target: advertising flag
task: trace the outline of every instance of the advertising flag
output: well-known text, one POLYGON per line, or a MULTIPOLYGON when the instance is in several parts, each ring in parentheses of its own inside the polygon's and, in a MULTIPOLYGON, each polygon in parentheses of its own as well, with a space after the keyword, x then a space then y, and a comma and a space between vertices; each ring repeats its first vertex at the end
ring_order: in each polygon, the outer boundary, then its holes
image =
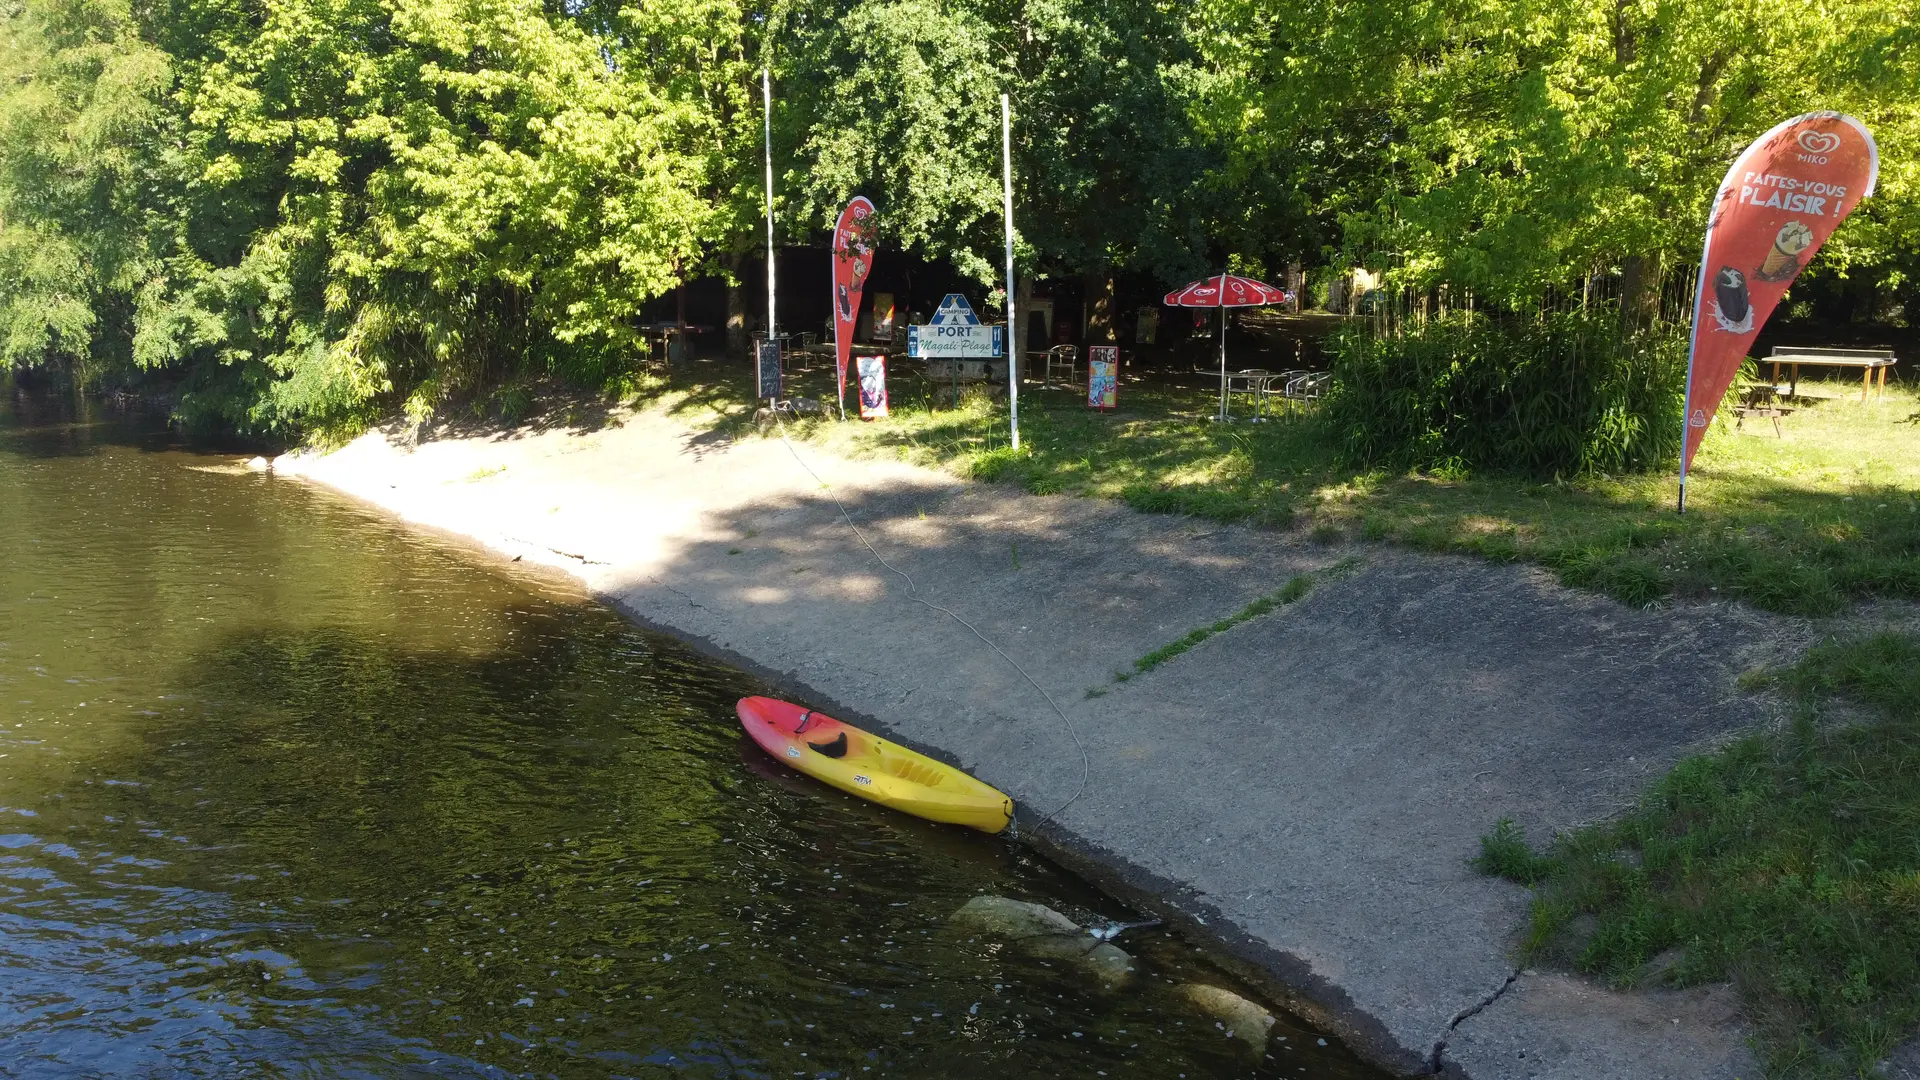
POLYGON ((841 213, 835 228, 832 247, 833 267, 833 306, 839 399, 844 412, 846 377, 861 301, 862 290, 871 267, 875 237, 874 204, 864 196, 856 196, 841 213))
POLYGON ((1708 223, 1696 294, 1685 409, 1680 505, 1684 511, 1687 470, 1720 403, 1757 334, 1799 272, 1863 198, 1873 194, 1879 159, 1873 137, 1857 119, 1835 112, 1813 112, 1787 120, 1760 137, 1735 160, 1717 192, 1708 223))

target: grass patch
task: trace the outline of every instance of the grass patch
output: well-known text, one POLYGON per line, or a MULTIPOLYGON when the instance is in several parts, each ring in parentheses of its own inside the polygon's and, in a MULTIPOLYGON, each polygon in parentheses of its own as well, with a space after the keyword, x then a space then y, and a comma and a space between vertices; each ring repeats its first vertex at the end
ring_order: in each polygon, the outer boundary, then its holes
POLYGON ((1177 640, 1153 650, 1134 661, 1131 670, 1116 674, 1115 681, 1123 682, 1136 675, 1144 674, 1190 650, 1211 637, 1229 630, 1245 622, 1297 601, 1309 593, 1317 580, 1342 576, 1358 564, 1358 560, 1349 558, 1319 572, 1296 575, 1279 588, 1252 601, 1240 610, 1213 623, 1196 629, 1177 640))
MULTIPOLYGON (((788 432, 844 456, 895 458, 1033 492, 1114 499, 1140 510, 1301 529, 1315 541, 1359 537, 1504 562, 1528 561, 1550 568, 1566 585, 1596 591, 1640 607, 1683 598, 1740 599, 1771 611, 1830 614, 1865 596, 1920 597, 1920 426, 1902 422, 1920 409, 1920 396, 1891 386, 1883 398, 1861 402, 1854 382, 1807 383, 1782 440, 1765 424, 1736 433, 1728 420, 1711 432, 1695 463, 1687 515, 1674 513, 1675 478, 1668 473, 1548 478, 1453 469, 1409 473, 1342 466, 1331 435, 1312 414, 1260 425, 1211 423, 1217 400, 1196 376, 1183 383, 1127 379, 1118 412, 1088 411, 1077 392, 1026 388, 1021 397, 1022 446, 1011 447, 1005 402, 968 394, 957 407, 934 407, 931 384, 900 363, 890 378, 893 416, 879 423, 806 416, 787 425, 788 432)), ((697 423, 751 433, 751 388, 745 371, 704 363, 698 380, 676 373, 674 386, 655 392, 675 414, 697 423)), ((835 393, 830 366, 791 378, 788 392, 831 402, 835 393)))
POLYGON ((1864 1075, 1900 1041, 1920 1029, 1920 640, 1905 634, 1822 644, 1792 669, 1745 681, 1772 683, 1797 700, 1797 716, 1788 728, 1743 739, 1717 753, 1684 761, 1653 787, 1623 820, 1558 836, 1543 854, 1530 850, 1508 821, 1483 839, 1478 868, 1536 886, 1524 961, 1569 966, 1623 986, 1731 980, 1742 990, 1759 1033, 1770 1076, 1819 1078, 1864 1075), (1866 723, 1838 724, 1828 715, 1839 701, 1869 713, 1866 723))

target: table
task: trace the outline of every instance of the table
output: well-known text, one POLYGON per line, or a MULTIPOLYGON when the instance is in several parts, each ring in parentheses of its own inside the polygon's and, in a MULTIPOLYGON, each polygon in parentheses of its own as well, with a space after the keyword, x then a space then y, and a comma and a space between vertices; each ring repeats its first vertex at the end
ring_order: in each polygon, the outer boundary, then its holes
POLYGON ((1789 397, 1797 396, 1798 369, 1801 365, 1842 367, 1859 366, 1863 368, 1863 403, 1870 390, 1875 390, 1875 370, 1879 371, 1877 392, 1884 392, 1886 370, 1895 363, 1896 359, 1891 349, 1858 349, 1790 346, 1776 346, 1767 360, 1772 364, 1773 382, 1779 383, 1782 363, 1788 365, 1790 382, 1789 397))
POLYGON ((1265 404, 1268 397, 1269 385, 1273 380, 1280 378, 1282 374, 1260 369, 1249 369, 1236 372, 1228 372, 1226 376, 1228 398, 1238 393, 1251 395, 1254 399, 1254 422, 1266 422, 1265 404))

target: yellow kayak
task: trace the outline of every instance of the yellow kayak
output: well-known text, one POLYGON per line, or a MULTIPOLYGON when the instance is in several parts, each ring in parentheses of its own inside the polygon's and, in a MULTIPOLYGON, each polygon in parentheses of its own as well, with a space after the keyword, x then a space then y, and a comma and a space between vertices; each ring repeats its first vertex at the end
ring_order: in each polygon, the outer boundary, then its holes
POLYGON ((1002 831, 1012 819, 1013 803, 1007 795, 955 768, 798 705, 767 697, 745 697, 737 703, 737 713, 746 732, 767 752, 797 770, 854 795, 932 821, 963 825, 993 834, 1002 831))

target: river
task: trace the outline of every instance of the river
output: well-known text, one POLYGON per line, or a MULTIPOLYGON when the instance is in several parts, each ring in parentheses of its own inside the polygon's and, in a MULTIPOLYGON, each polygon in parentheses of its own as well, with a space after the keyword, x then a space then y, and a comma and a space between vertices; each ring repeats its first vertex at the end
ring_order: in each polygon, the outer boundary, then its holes
POLYGON ((1141 969, 1129 988, 1107 991, 1074 971, 949 927, 951 912, 983 892, 1042 902, 1086 923, 1134 914, 1016 844, 889 813, 784 771, 740 735, 731 703, 767 688, 662 636, 638 630, 563 584, 501 572, 469 553, 295 481, 244 472, 234 455, 183 450, 158 426, 99 417, 92 406, 0 402, 0 1015, 0 1076, 705 1077, 1306 1077, 1376 1078, 1335 1040, 1285 1017, 1260 1049, 1186 1003, 1179 985, 1196 981, 1249 993, 1176 936, 1156 929, 1121 937, 1141 969))

